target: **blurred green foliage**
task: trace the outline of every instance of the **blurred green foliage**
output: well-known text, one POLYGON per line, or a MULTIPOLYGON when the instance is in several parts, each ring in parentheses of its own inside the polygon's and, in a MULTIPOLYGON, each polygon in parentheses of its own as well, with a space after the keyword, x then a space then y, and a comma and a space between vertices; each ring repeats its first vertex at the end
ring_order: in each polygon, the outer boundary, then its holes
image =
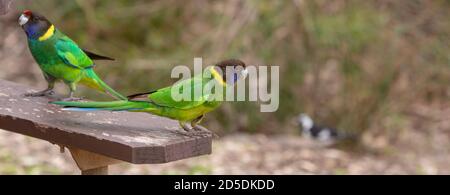
MULTIPOLYGON (((298 113, 305 112, 311 114, 321 122, 350 131, 381 130, 396 128, 411 104, 418 102, 431 103, 448 101, 450 94, 450 47, 449 1, 406 0, 396 1, 316 0, 291 0, 277 1, 261 0, 223 1, 195 0, 183 1, 167 0, 163 1, 149 0, 82 0, 70 1, 49 0, 45 1, 19 1, 19 9, 31 9, 43 13, 63 31, 83 46, 103 54, 115 57, 118 61, 111 63, 102 63, 96 68, 102 78, 124 94, 149 91, 171 84, 175 80, 168 79, 173 66, 182 64, 192 65, 194 57, 203 57, 206 66, 225 58, 240 58, 253 65, 281 65, 281 106, 277 113, 260 113, 258 103, 228 103, 207 119, 208 126, 217 131, 229 132, 242 131, 276 133, 297 130, 293 122, 298 113), (391 115, 396 119, 392 127, 383 121, 391 115)), ((97 95, 86 89, 85 94, 92 96, 97 95)))

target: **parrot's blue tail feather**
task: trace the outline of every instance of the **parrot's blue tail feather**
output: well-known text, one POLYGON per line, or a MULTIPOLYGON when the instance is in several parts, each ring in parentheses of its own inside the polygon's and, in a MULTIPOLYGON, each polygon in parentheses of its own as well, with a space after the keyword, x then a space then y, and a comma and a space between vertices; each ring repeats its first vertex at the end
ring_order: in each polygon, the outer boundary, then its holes
POLYGON ((65 107, 67 108, 62 108, 62 110, 67 111, 81 112, 85 112, 100 111, 104 109, 96 108, 83 108, 69 107, 65 107))
POLYGON ((97 111, 135 111, 144 109, 148 107, 152 103, 148 102, 144 102, 126 101, 103 102, 65 102, 58 101, 54 102, 49 103, 64 106, 63 110, 68 111, 86 112, 97 111))

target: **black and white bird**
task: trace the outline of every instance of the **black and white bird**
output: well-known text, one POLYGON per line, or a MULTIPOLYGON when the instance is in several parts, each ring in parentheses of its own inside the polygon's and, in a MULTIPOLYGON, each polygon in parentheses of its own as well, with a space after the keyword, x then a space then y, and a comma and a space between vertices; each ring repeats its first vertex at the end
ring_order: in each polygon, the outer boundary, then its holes
POLYGON ((354 137, 347 133, 341 132, 334 128, 331 128, 318 125, 313 121, 311 117, 306 114, 302 114, 298 117, 298 121, 301 127, 301 131, 302 135, 312 139, 317 140, 323 142, 334 142, 354 137))

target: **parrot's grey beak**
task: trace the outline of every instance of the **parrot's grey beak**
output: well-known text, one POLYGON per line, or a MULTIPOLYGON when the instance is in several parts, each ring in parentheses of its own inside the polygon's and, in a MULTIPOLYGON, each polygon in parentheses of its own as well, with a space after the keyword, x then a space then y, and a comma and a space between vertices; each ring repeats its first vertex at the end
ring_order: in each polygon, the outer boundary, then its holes
POLYGON ((241 71, 241 78, 244 79, 248 76, 248 69, 245 69, 241 71))
POLYGON ((29 17, 24 15, 25 14, 22 14, 19 19, 19 21, 18 21, 21 26, 26 25, 24 24, 28 23, 29 19, 29 17))

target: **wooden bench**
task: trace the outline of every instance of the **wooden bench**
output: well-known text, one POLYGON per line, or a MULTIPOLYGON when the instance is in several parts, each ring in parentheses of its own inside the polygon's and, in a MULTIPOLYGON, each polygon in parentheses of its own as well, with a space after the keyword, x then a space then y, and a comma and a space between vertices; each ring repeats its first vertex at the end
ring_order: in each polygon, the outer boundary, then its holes
POLYGON ((176 121, 144 113, 114 112, 74 112, 62 111, 60 107, 48 103, 52 98, 45 97, 39 98, 31 98, 22 96, 28 92, 36 91, 29 87, 11 82, 0 80, 0 128, 9 131, 41 139, 60 146, 64 153, 64 148, 68 148, 82 174, 108 174, 108 165, 124 162, 136 164, 160 164, 202 155, 211 154, 213 136, 209 134, 203 135, 186 135, 176 121))

